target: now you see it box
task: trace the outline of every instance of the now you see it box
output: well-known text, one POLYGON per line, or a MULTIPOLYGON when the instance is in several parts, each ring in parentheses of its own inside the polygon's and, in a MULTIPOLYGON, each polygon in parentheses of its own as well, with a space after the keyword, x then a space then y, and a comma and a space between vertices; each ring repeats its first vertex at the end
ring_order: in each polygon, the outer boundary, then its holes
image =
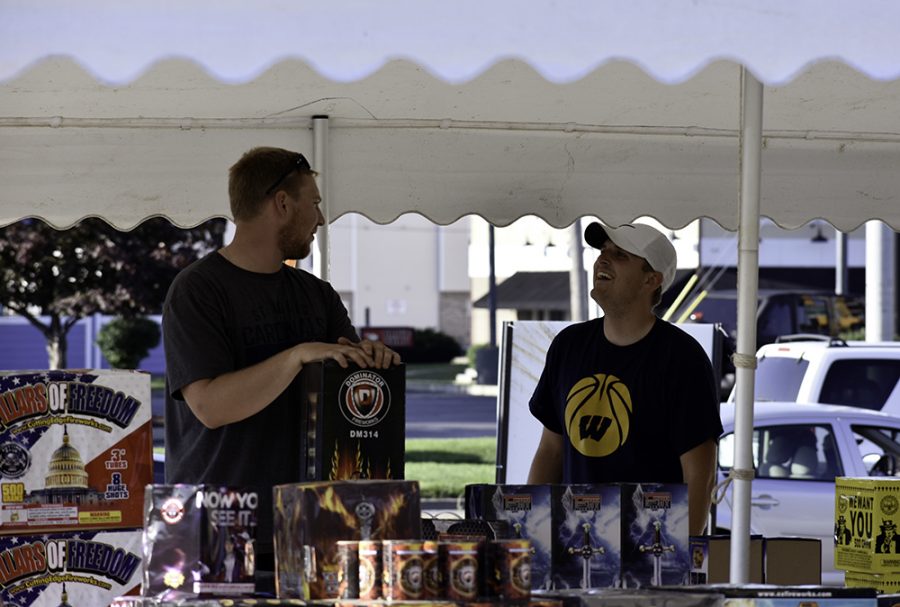
POLYGON ((131 371, 107 370, 52 370, 0 373, 0 534, 21 534, 82 529, 135 528, 142 526, 143 487, 152 481, 152 436, 149 374, 131 371))

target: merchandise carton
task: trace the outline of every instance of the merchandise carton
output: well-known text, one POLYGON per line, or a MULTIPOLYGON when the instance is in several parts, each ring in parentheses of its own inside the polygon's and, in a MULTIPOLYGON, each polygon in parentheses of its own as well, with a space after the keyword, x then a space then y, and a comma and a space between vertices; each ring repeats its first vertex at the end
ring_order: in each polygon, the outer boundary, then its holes
POLYGON ((110 370, 47 370, 47 371, 0 372, 0 534, 25 534, 90 529, 137 528, 142 526, 143 487, 152 481, 152 436, 149 374, 132 371, 110 370))
POLYGON ((835 541, 834 564, 837 569, 873 573, 889 573, 900 572, 900 533, 897 527, 900 522, 900 478, 876 477, 851 478, 838 476, 835 480, 835 541))
POLYGON ((532 561, 532 590, 623 586, 630 587, 686 583, 689 573, 687 487, 682 484, 643 484, 569 485, 470 485, 466 487, 466 517, 508 521, 516 535, 532 540, 535 551, 532 561))
POLYGON ((279 598, 320 599, 339 598, 338 576, 339 566, 337 540, 421 539, 421 514, 418 481, 371 480, 367 481, 326 481, 274 486, 274 512, 276 587, 279 598))
POLYGON ((764 545, 765 583, 777 585, 820 585, 822 573, 821 568, 821 541, 816 538, 792 537, 765 538, 764 545))
POLYGON ((84 606, 107 605, 118 596, 139 591, 141 563, 141 529, 117 530, 91 530, 33 535, 0 536, 0 604, 12 606, 45 606, 68 605, 84 606))
MULTIPOLYGON (((730 535, 713 535, 709 536, 690 536, 691 572, 691 584, 707 584, 728 583, 730 579, 730 535)), ((749 564, 749 583, 760 583, 764 582, 763 567, 763 537, 758 535, 750 537, 749 564)))
POLYGON ((307 450, 301 454, 301 468, 307 481, 362 479, 402 479, 404 475, 405 435, 405 364, 396 365, 387 369, 361 368, 351 362, 347 369, 332 361, 305 364, 300 374, 301 396, 304 432, 307 436, 307 450))
POLYGON ((179 484, 175 485, 149 485, 146 490, 145 522, 143 540, 143 572, 142 595, 153 598, 179 600, 205 596, 229 596, 252 595, 255 589, 255 548, 259 495, 255 489, 200 485, 179 484))

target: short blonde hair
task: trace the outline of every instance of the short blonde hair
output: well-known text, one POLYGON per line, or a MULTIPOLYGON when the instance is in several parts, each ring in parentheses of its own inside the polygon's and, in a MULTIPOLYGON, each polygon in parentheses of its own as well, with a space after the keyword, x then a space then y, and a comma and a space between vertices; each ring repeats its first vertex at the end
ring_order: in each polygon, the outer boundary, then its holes
POLYGON ((306 168, 308 164, 300 153, 280 148, 268 147, 257 147, 247 151, 229 170, 229 183, 228 187, 231 213, 235 221, 254 219, 262 209, 262 202, 271 194, 268 190, 277 187, 294 193, 301 187, 303 175, 315 176, 316 172, 306 168))

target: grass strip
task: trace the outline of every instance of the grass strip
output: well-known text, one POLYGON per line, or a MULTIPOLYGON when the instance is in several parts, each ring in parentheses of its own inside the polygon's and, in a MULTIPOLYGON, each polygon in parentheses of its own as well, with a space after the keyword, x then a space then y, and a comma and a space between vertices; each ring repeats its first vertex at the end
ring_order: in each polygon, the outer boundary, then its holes
POLYGON ((409 480, 419 480, 421 497, 431 498, 444 497, 454 498, 463 494, 465 485, 473 483, 495 483, 495 475, 496 439, 489 437, 475 438, 437 439, 410 439, 406 441, 406 456, 405 478, 409 480))
MULTIPOLYGON (((496 475, 495 463, 496 449, 496 439, 489 437, 476 438, 434 439, 410 439, 406 441, 406 452, 405 479, 419 481, 421 497, 428 498, 455 498, 464 494, 465 485, 475 483, 494 483, 496 475)), ((164 447, 154 447, 154 453, 164 453, 164 447)))

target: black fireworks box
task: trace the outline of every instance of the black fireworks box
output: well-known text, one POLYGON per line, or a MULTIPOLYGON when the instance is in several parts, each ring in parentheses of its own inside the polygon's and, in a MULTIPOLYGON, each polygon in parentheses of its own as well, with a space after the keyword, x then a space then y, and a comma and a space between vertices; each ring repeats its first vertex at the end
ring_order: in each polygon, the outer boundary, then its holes
POLYGON ((467 485, 466 490, 466 517, 508 521, 515 535, 530 539, 535 550, 532 560, 532 589, 537 590, 575 588, 632 587, 684 584, 689 580, 690 562, 688 555, 688 505, 686 484, 639 484, 555 485, 467 485))
POLYGON ((143 536, 143 571, 142 596, 166 600, 180 600, 203 596, 229 596, 252 595, 255 590, 255 549, 259 495, 255 489, 201 485, 148 485, 145 495, 145 522, 143 536))
POLYGON ((152 481, 152 441, 150 375, 145 373, 116 370, 50 370, 0 372, 0 535, 66 531, 84 529, 135 528, 142 526, 143 487, 152 481))
POLYGON ((466 486, 466 513, 469 518, 506 521, 512 529, 512 535, 532 540, 533 549, 531 577, 533 590, 606 587, 617 585, 620 576, 621 544, 619 539, 620 499, 618 487, 611 485, 499 485, 481 484, 466 486))
POLYGON ((345 369, 333 361, 306 364, 300 374, 304 430, 307 436, 307 450, 302 454, 301 465, 306 481, 361 479, 402 479, 404 475, 405 433, 405 365, 401 364, 385 369, 363 369, 352 363, 345 369))
POLYGON ((337 543, 341 540, 421 539, 421 513, 418 481, 369 480, 365 481, 327 481, 274 486, 274 511, 276 588, 279 598, 320 599, 337 598, 339 561, 337 543))
POLYGON ((689 510, 687 485, 679 483, 624 483, 618 485, 621 492, 621 523, 622 569, 621 586, 633 588, 652 586, 675 586, 689 583, 691 567, 689 547, 689 510))
POLYGON ((531 582, 533 590, 550 589, 552 577, 551 567, 553 550, 552 525, 552 493, 553 485, 514 485, 470 484, 465 486, 465 518, 493 521, 504 521, 508 523, 513 538, 530 539, 533 551, 531 562, 531 582))
POLYGON ((5 536, 0 537, 0 605, 42 607, 62 605, 88 606, 107 605, 118 596, 139 591, 141 560, 141 529, 112 530, 82 530, 75 532, 5 536))

